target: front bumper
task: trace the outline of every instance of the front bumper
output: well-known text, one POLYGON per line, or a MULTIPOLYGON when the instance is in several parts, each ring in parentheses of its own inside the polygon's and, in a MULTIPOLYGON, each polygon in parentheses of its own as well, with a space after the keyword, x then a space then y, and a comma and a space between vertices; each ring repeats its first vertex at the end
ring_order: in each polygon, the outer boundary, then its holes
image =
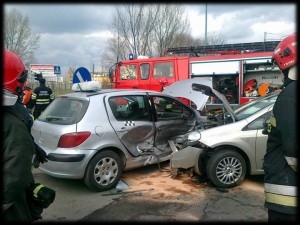
POLYGON ((170 157, 170 165, 172 176, 176 176, 179 168, 187 169, 191 168, 195 172, 200 175, 203 175, 203 170, 202 172, 199 166, 200 159, 199 161, 200 156, 204 150, 203 149, 190 146, 180 150, 174 151, 173 152, 170 157))

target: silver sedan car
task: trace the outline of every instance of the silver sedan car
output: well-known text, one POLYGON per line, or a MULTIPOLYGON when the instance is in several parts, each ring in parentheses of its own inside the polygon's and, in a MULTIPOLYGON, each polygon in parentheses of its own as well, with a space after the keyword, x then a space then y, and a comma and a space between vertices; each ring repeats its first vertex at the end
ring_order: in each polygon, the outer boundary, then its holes
POLYGON ((263 131, 266 127, 266 121, 270 118, 272 109, 278 95, 278 92, 251 101, 233 110, 224 96, 211 88, 200 84, 194 83, 192 86, 194 91, 198 91, 205 94, 219 97, 223 102, 223 112, 215 118, 217 126, 206 129, 205 125, 195 131, 188 133, 176 141, 173 146, 173 152, 170 159, 172 173, 175 177, 179 168, 187 169, 192 168, 198 175, 206 175, 212 184, 221 188, 228 188, 239 185, 243 180, 246 174, 255 175, 264 174, 263 168, 263 160, 266 150, 267 135, 263 134, 263 131))

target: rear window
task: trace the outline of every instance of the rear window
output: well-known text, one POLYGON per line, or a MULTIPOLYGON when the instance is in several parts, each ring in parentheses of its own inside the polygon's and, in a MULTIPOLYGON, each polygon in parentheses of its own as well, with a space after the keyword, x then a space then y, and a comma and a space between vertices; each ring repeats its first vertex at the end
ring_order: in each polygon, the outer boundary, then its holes
POLYGON ((46 109, 39 117, 37 120, 53 124, 69 125, 72 124, 77 123, 81 120, 85 113, 87 109, 89 102, 85 100, 65 97, 60 97, 62 98, 56 98, 46 109))

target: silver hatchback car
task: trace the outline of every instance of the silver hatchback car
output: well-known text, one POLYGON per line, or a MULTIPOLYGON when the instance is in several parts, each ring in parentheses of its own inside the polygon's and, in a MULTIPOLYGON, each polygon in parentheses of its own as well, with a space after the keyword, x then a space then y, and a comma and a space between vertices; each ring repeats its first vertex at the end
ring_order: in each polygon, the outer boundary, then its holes
POLYGON ((177 99, 163 93, 145 90, 120 90, 104 89, 100 91, 84 92, 80 91, 58 96, 34 122, 32 129, 32 134, 36 143, 42 147, 49 156, 48 162, 41 164, 39 168, 46 174, 60 178, 83 179, 86 185, 94 191, 104 191, 115 187, 123 171, 169 160, 172 152, 168 141, 178 136, 193 130, 201 118, 200 113, 177 99))
POLYGON ((223 103, 223 112, 214 118, 217 125, 208 129, 204 126, 196 131, 190 132, 185 135, 176 141, 173 146, 177 145, 173 150, 170 160, 172 174, 176 176, 179 168, 187 169, 192 168, 198 175, 206 175, 213 185, 222 188, 229 188, 241 184, 246 174, 255 175, 259 175, 264 174, 263 168, 263 159, 266 151, 267 135, 263 134, 263 131, 266 127, 266 122, 270 118, 272 109, 279 92, 255 99, 233 110, 224 96, 213 89, 209 87, 194 83, 192 86, 193 90, 197 92, 219 97, 223 103))

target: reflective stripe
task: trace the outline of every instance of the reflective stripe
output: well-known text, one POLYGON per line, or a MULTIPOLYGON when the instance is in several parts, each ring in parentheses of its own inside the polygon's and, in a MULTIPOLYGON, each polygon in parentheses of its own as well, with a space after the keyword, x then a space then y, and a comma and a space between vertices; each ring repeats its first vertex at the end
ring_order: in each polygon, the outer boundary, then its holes
POLYGON ((51 102, 47 101, 49 102, 36 102, 36 105, 47 105, 51 102))
POLYGON ((265 192, 268 192, 281 195, 297 196, 297 187, 295 186, 279 185, 275 184, 265 183, 264 186, 265 192))
POLYGON ((36 99, 37 95, 38 94, 32 93, 31 97, 32 99, 36 99))
POLYGON ((271 115, 269 123, 273 126, 276 127, 276 119, 273 115, 272 117, 271 115))
POLYGON ((272 115, 269 120, 267 126, 267 132, 270 133, 271 133, 272 128, 273 127, 271 126, 276 127, 276 120, 274 116, 272 115))
POLYGON ((37 99, 36 102, 44 102, 48 101, 49 103, 50 99, 37 99))
POLYGON ((40 189, 44 187, 44 185, 40 184, 34 189, 33 193, 35 198, 39 197, 37 195, 37 194, 40 190, 40 189))
POLYGON ((275 194, 269 193, 265 193, 265 201, 268 202, 281 205, 289 206, 293 207, 297 207, 297 197, 295 196, 288 196, 275 194))

